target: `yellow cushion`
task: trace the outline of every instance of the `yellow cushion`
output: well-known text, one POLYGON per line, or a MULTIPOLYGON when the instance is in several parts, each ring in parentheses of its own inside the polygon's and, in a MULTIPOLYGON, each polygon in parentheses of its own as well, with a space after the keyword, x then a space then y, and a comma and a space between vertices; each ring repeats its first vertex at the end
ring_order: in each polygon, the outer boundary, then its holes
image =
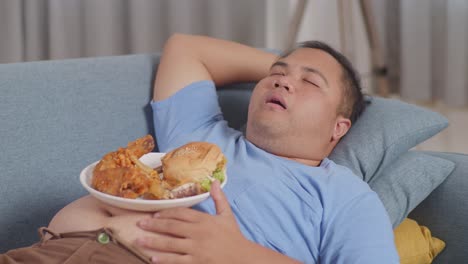
POLYGON ((432 263, 433 259, 445 248, 445 242, 435 237, 432 237, 430 231, 427 227, 418 225, 416 221, 406 218, 398 227, 394 229, 395 241, 400 258, 400 264, 423 264, 432 263))

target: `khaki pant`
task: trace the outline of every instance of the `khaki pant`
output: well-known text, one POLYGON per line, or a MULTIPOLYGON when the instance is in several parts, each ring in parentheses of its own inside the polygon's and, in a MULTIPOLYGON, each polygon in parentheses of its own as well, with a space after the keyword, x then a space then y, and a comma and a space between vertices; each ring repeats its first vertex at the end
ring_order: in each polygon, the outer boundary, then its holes
POLYGON ((56 263, 66 264, 99 263, 105 264, 134 263, 151 263, 150 259, 137 251, 133 248, 118 241, 116 237, 110 229, 104 228, 92 231, 74 232, 58 234, 46 228, 40 228, 39 230, 41 241, 29 247, 10 250, 4 254, 0 254, 0 264, 39 263, 55 264, 56 263), (53 236, 49 239, 45 239, 46 232, 53 236))

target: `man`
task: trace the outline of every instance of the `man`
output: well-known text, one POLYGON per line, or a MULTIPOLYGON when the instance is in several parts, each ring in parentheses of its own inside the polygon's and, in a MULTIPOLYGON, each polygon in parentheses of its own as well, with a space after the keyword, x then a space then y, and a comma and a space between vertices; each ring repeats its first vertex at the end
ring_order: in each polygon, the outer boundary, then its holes
POLYGON ((174 35, 166 43, 155 81, 154 97, 152 102, 158 147, 162 153, 192 141, 208 141, 217 144, 227 157, 229 181, 223 192, 216 181, 211 190, 212 199, 191 208, 180 208, 164 210, 151 215, 126 211, 103 204, 88 196, 80 199, 64 208, 54 217, 47 230, 53 236, 37 249, 48 252, 47 243, 57 247, 67 244, 67 256, 86 247, 76 258, 91 259, 89 252, 108 247, 96 245, 95 240, 87 238, 74 245, 63 237, 77 237, 75 230, 82 236, 95 237, 104 245, 118 245, 115 255, 101 252, 108 261, 148 262, 148 257, 155 263, 321 263, 398 263, 391 226, 386 213, 376 194, 349 170, 334 163, 326 157, 346 133, 364 107, 358 79, 349 62, 342 55, 321 42, 309 42, 281 57, 236 43, 200 36, 174 35), (258 81, 250 100, 246 136, 228 127, 223 119, 217 102, 215 86, 242 81, 258 81), (123 250, 136 259, 124 261, 123 250), (115 243, 105 243, 110 238, 115 243))

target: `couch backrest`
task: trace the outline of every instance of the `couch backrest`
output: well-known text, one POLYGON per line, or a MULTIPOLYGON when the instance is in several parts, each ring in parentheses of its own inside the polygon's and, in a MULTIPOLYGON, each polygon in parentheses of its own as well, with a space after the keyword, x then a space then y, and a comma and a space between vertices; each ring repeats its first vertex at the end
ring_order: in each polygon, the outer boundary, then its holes
MULTIPOLYGON (((0 207, 0 253, 12 248, 29 245, 38 240, 37 228, 47 225, 55 213, 62 207, 86 193, 79 183, 79 173, 86 165, 99 159, 107 152, 148 133, 154 134, 151 110, 149 103, 152 94, 153 78, 160 57, 156 55, 137 55, 37 62, 0 65, 0 207)), ((435 235, 447 242, 447 248, 435 263, 458 263, 467 257, 466 250, 468 243, 467 213, 468 201, 465 196, 468 185, 468 155, 432 153, 454 161, 458 167, 438 189, 412 213, 412 217, 429 227, 435 235)), ((240 129, 246 121, 248 100, 253 84, 249 83, 224 87, 219 92, 219 100, 226 119, 233 128, 240 129)))
MULTIPOLYGON (((54 214, 62 207, 86 193, 79 183, 79 175, 81 170, 90 163, 100 159, 105 153, 148 133, 154 134, 150 102, 155 71, 160 57, 155 55, 137 55, 7 64, 0 65, 0 144, 1 148, 0 161, 0 213, 0 253, 11 248, 29 245, 37 240, 37 228, 48 224, 54 214)), ((245 122, 248 100, 243 100, 244 105, 239 105, 231 98, 249 97, 252 84, 244 84, 225 88, 220 94, 220 101, 231 126, 238 128, 245 122), (229 111, 239 107, 243 110, 229 111)))
POLYGON ((148 105, 157 57, 146 55, 110 57, 56 61, 49 61, 0 65, 0 142, 1 147, 0 162, 0 192, 2 198, 0 202, 0 253, 3 249, 29 244, 37 239, 36 229, 47 224, 55 213, 63 206, 86 193, 78 181, 80 171, 88 164, 101 158, 104 153, 148 133, 152 133, 151 110, 148 105))

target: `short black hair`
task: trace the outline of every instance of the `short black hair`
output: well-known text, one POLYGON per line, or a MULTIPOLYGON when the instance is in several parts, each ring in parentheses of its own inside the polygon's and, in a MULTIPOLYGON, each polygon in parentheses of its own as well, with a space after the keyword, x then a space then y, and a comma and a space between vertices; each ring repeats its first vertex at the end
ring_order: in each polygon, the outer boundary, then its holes
POLYGON ((302 48, 310 48, 322 50, 332 56, 342 67, 342 79, 343 89, 342 102, 338 107, 337 112, 345 117, 350 119, 353 124, 363 112, 366 106, 362 90, 360 78, 358 73, 355 69, 350 61, 342 54, 324 42, 313 40, 315 41, 307 41, 299 43, 293 48, 281 54, 280 57, 282 58, 286 57, 296 50, 302 48))

